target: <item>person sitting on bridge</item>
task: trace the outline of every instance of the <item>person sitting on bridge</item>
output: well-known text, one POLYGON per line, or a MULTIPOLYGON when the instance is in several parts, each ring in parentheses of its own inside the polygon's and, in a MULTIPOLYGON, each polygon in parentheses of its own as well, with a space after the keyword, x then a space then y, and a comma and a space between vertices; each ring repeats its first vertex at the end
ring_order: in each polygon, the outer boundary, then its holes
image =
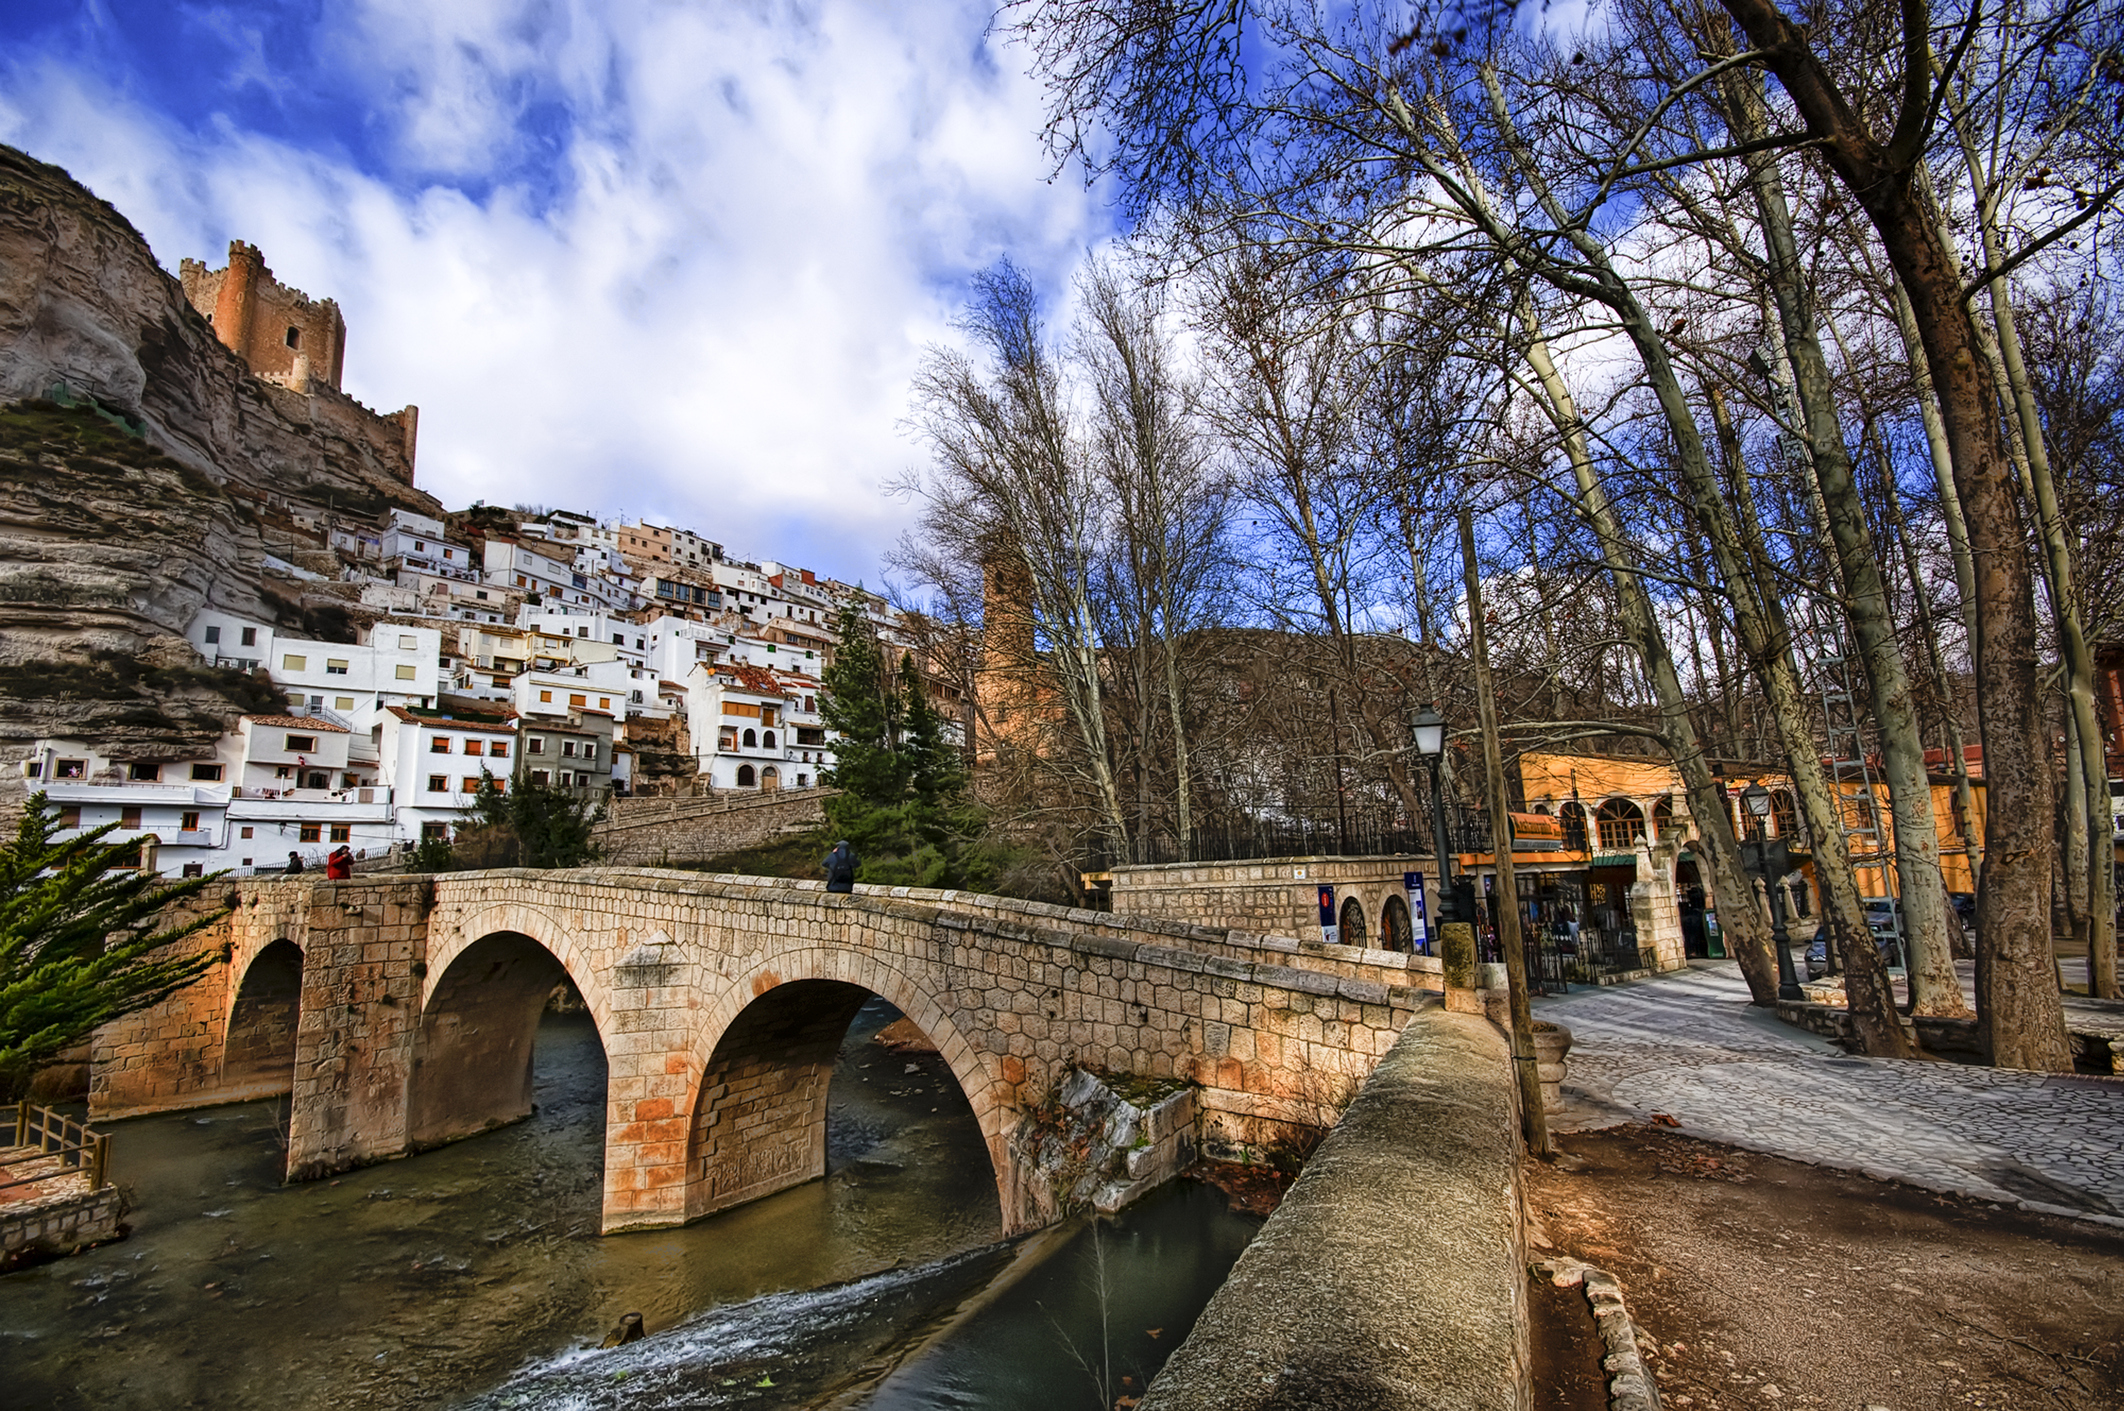
POLYGON ((847 840, 838 840, 823 862, 827 877, 826 891, 830 893, 852 893, 858 860, 847 840))
POLYGON ((299 852, 290 850, 288 863, 284 870, 283 875, 298 875, 304 873, 304 865, 299 852))

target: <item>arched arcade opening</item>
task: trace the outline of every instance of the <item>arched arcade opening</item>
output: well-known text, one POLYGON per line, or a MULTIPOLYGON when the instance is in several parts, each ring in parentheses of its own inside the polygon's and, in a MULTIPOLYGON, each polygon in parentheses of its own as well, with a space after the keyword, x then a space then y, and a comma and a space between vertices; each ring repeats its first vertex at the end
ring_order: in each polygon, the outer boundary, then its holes
POLYGON ((541 1022, 557 992, 574 992, 566 967, 543 945, 527 936, 505 932, 484 937, 459 952, 432 986, 420 1017, 407 1103, 407 1142, 415 1150, 463 1138, 528 1116, 534 1107, 534 1058, 541 1022))
POLYGON ((959 1202, 1001 1219, 1001 1185, 990 1137, 960 1078, 938 1051, 934 1039, 888 1001, 863 985, 838 980, 798 979, 767 987, 726 1026, 709 1059, 687 1127, 685 1218, 694 1220, 820 1178, 919 1124, 927 1160, 948 1163, 962 1180, 959 1202))
POLYGON ((251 960, 241 980, 231 1009, 223 1048, 222 1087, 231 1094, 277 1095, 292 1092, 304 961, 303 951, 284 937, 270 942, 251 960))

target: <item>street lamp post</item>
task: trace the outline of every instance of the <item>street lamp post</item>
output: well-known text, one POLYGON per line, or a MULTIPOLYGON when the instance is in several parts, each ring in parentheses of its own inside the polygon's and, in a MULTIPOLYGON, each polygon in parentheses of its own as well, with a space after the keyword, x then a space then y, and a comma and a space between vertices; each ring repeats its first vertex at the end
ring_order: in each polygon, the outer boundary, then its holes
POLYGON ((1436 712, 1434 703, 1426 703, 1411 717, 1411 730, 1417 751, 1425 758, 1429 767, 1433 808, 1434 847, 1437 873, 1435 913, 1438 923, 1464 919, 1458 916, 1451 884, 1451 863, 1440 773, 1446 732, 1446 721, 1436 712))
POLYGON ((1780 880, 1792 870, 1788 842, 1785 838, 1770 839, 1765 835, 1772 808, 1771 793, 1757 781, 1742 792, 1741 799, 1751 820, 1749 839, 1742 844, 1745 865, 1764 881, 1771 914, 1773 948, 1778 963, 1780 1000, 1799 1001, 1804 999, 1788 949, 1789 941, 1780 880))

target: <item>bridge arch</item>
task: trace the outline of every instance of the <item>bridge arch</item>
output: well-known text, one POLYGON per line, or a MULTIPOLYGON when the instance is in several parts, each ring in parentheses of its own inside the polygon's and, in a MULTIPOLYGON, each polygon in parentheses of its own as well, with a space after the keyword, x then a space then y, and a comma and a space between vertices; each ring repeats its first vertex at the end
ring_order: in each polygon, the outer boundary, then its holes
MULTIPOLYGON (((610 1002, 597 973, 560 919, 536 907, 515 905, 492 908, 467 918, 432 952, 423 981, 406 1108, 406 1141, 414 1149, 434 1146, 520 1119, 532 1110, 533 1053, 540 1016, 554 987, 566 978, 583 996, 609 1060, 610 1002)), ((607 1161, 611 1158, 612 1105, 608 1075, 607 1161)))
POLYGON ((221 1087, 232 1095, 284 1094, 293 1090, 305 952, 291 938, 277 937, 261 943, 255 939, 231 956, 231 974, 236 977, 223 1029, 221 1087))
POLYGON ((947 1008, 907 974, 852 942, 849 947, 812 946, 776 953, 733 978, 707 1007, 702 1030, 708 1054, 686 1118, 686 1220, 698 1218, 824 1175, 828 1089, 839 1050, 854 1014, 874 995, 890 1003, 932 1041, 972 1111, 989 1154, 1006 1227, 1010 1222, 1016 1177, 1007 1142, 1017 1114, 1008 1105, 1008 1087, 954 1022, 947 1008))

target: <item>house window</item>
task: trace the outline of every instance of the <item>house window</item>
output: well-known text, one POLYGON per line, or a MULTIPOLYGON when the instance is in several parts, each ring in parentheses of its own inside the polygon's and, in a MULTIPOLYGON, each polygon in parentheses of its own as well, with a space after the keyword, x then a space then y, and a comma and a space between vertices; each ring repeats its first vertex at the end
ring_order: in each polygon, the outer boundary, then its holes
POLYGON ((256 629, 252 627, 242 627, 240 631, 240 644, 247 647, 256 645, 256 629))
POLYGON ((142 809, 138 806, 129 806, 121 809, 120 827, 129 830, 135 830, 140 828, 142 824, 142 809))
POLYGON ((330 841, 334 843, 346 843, 351 841, 351 825, 345 824, 335 824, 330 826, 329 835, 330 841))
POLYGON ((254 836, 254 827, 246 825, 240 828, 240 838, 244 840, 251 840, 254 836))
POLYGON ((221 628, 217 625, 209 625, 204 630, 204 641, 208 644, 219 644, 221 637, 221 628))
POLYGON ((159 781, 161 769, 160 763, 135 761, 129 765, 128 778, 133 781, 152 782, 159 781))
POLYGON ((624 647, 624 634, 618 633, 614 633, 612 639, 614 644, 620 646, 624 647))
POLYGON ((439 841, 447 840, 447 825, 440 822, 423 822, 421 829, 421 836, 424 841, 432 840, 439 841))
POLYGON ((317 823, 301 823, 299 827, 299 841, 303 843, 316 843, 322 840, 322 826, 317 823))
POLYGON ((194 832, 199 831, 200 823, 200 813, 196 811, 183 811, 180 816, 180 832, 194 832))
POLYGON ((539 693, 539 699, 541 703, 551 703, 552 699, 552 692, 549 690, 541 690, 539 693))
POLYGON ((435 737, 431 739, 430 750, 431 754, 449 754, 451 750, 451 742, 449 737, 435 737))
POLYGON ((296 326, 289 326, 284 336, 285 346, 290 349, 298 349, 300 342, 300 329, 296 326))
POLYGON ((327 659, 326 674, 349 675, 349 662, 345 659, 327 659))
POLYGON ((574 758, 577 753, 577 742, 573 740, 565 740, 562 744, 562 756, 568 758, 574 758))
MULTIPOLYGON (((398 638, 398 649, 403 650, 415 650, 417 646, 416 638, 410 635, 400 634, 398 638)), ((486 596, 482 593, 482 597, 486 596)))
POLYGON ((329 775, 322 771, 312 771, 306 775, 306 787, 321 790, 329 788, 329 775))
POLYGON ((480 787, 480 778, 473 776, 465 776, 462 780, 462 792, 468 793, 477 793, 480 787))
POLYGON ((283 654, 283 666, 286 671, 306 671, 306 656, 283 654))
POLYGON ((739 767, 737 771, 736 781, 737 787, 754 787, 756 780, 754 768, 747 764, 739 767))
POLYGON ((534 755, 544 754, 546 741, 543 737, 530 737, 527 742, 527 752, 534 755))
POLYGON ((220 764, 202 764, 196 763, 191 766, 190 777, 194 782, 218 782, 222 780, 224 767, 220 764))
POLYGON ((489 751, 491 757, 498 759, 507 758, 509 754, 509 742, 498 740, 491 743, 489 751))
POLYGON ((588 638, 591 629, 586 625, 576 627, 576 635, 581 638, 588 638))
POLYGON ((427 792, 447 792, 447 777, 439 774, 427 776, 427 792))
POLYGON ((545 770, 532 770, 530 776, 530 780, 535 785, 546 785, 550 783, 550 772, 545 770))
POLYGON ((85 777, 86 761, 77 759, 61 759, 56 762, 56 777, 63 779, 79 779, 85 777))
POLYGON ((419 552, 425 552, 425 546, 424 541, 414 540, 414 549, 419 552))
POLYGON ((416 668, 409 664, 401 664, 396 667, 395 677, 399 680, 414 680, 416 676, 416 668))
POLYGON ((469 757, 478 757, 484 754, 484 742, 477 739, 467 739, 464 743, 463 753, 469 757))
POLYGON ((595 741, 588 741, 583 744, 582 752, 585 759, 594 760, 597 756, 597 745, 595 741))
POLYGON ((609 697, 600 697, 600 710, 610 710, 611 704, 609 697))
POLYGON ((60 828, 77 828, 81 826, 81 811, 79 805, 65 805, 58 809, 57 822, 56 826, 60 828))
POLYGON ((300 754, 314 753, 317 748, 316 737, 312 735, 287 734, 285 738, 285 752, 300 754))
POLYGON ((757 736, 755 731, 749 728, 743 731, 742 744, 747 748, 757 747, 757 736))
POLYGON ((586 705, 586 697, 581 694, 571 694, 569 697, 569 705, 573 708, 584 708, 586 705))

